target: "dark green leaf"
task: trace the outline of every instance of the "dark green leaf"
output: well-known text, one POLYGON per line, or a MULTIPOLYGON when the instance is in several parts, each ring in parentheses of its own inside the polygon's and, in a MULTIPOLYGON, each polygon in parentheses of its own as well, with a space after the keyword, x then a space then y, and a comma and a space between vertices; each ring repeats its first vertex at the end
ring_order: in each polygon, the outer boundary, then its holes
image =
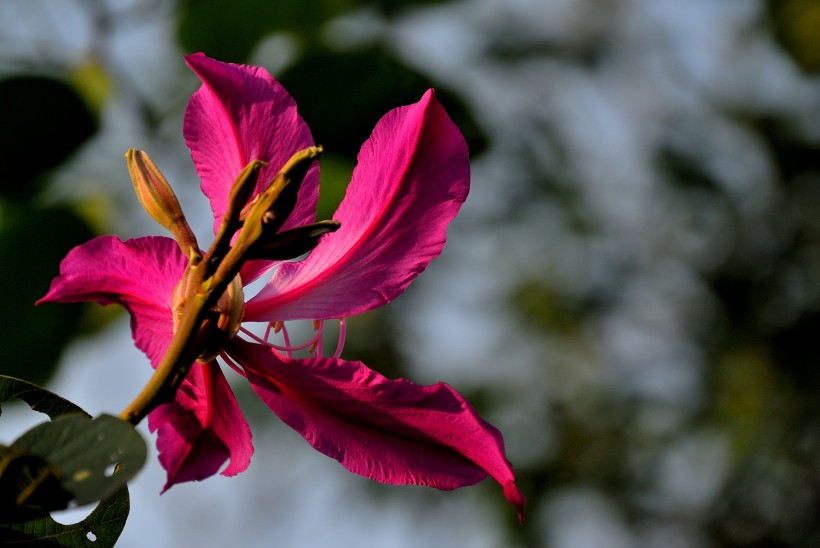
MULTIPOLYGON (((22 546, 87 546, 104 547, 113 546, 123 530, 130 508, 127 488, 123 487, 108 498, 100 502, 87 518, 77 524, 63 525, 46 516, 24 522, 12 522, 15 517, 6 513, 0 513, 0 545, 12 544, 22 546)), ((23 400, 34 410, 44 413, 53 419, 68 414, 76 418, 89 417, 82 409, 71 402, 33 384, 22 380, 0 375, 0 403, 16 398, 23 400)), ((15 455, 28 454, 14 447, 15 455)), ((26 461, 33 468, 37 461, 26 461)))
POLYGON ((43 383, 50 377, 65 346, 83 325, 81 318, 85 304, 51 304, 35 307, 34 303, 47 292, 52 278, 57 275, 59 263, 70 249, 92 237, 90 229, 74 212, 66 208, 39 208, 20 202, 3 209, 2 222, 0 226, 0 285, 3 289, 3 305, 5 310, 14 312, 0 315, 0 346, 3 350, 3 358, 0 364, 0 373, 16 377, 23 377, 35 383, 43 383))
POLYGON ((23 523, 0 524, 0 545, 10 545, 26 547, 94 547, 98 548, 114 546, 124 527, 129 513, 130 503, 127 488, 123 487, 107 499, 101 502, 88 517, 76 524, 64 525, 55 521, 49 516, 23 523))
POLYGON ((26 521, 42 516, 52 510, 64 509, 74 496, 60 486, 59 472, 56 467, 43 458, 21 449, 13 447, 0 446, 0 514, 3 520, 16 521, 26 521))
MULTIPOLYGON (((12 398, 17 398, 26 402, 33 410, 44 413, 53 419, 65 414, 74 413, 79 413, 91 418, 80 407, 61 397, 32 383, 4 375, 0 375, 0 404, 4 403, 12 398)), ((2 407, 0 406, 0 414, 2 407)))
POLYGON ((3 110, 3 130, 0 134, 0 163, 3 167, 3 172, 0 176, 0 194, 9 196, 31 195, 39 189, 40 176, 60 164, 96 131, 96 120, 77 92, 64 82, 47 77, 23 76, 0 81, 0 104, 3 110))
POLYGON ((57 468, 62 479, 62 487, 72 493, 79 504, 86 504, 105 498, 132 478, 144 463, 146 456, 146 446, 141 437, 130 423, 109 415, 102 415, 90 421, 84 416, 75 414, 62 416, 31 429, 12 444, 12 448, 23 450, 42 457, 57 468), (119 472, 114 473, 115 464, 119 472))

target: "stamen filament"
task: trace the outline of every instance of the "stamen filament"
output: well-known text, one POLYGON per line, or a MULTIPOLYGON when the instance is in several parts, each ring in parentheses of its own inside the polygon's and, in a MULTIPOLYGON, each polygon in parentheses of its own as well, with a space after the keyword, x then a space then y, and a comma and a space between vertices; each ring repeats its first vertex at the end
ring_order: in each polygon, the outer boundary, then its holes
MULTIPOLYGON (((249 330, 244 327, 240 327, 240 332, 246 335, 255 341, 266 346, 270 346, 270 343, 266 340, 257 336, 249 330)), ((266 334, 267 337, 267 331, 266 334)))
POLYGON ((313 320, 313 327, 316 332, 315 338, 316 340, 312 347, 313 353, 316 357, 323 357, 323 337, 322 337, 324 325, 324 320, 313 320))
POLYGON ((332 357, 336 359, 340 357, 344 344, 346 336, 346 325, 345 318, 339 318, 339 337, 336 349, 332 357))
POLYGON ((284 347, 270 343, 270 342, 259 337, 250 331, 243 327, 240 330, 240 331, 255 341, 269 348, 281 359, 287 359, 278 351, 282 350, 286 350, 284 347))
POLYGON ((236 372, 247 379, 247 375, 241 367, 223 350, 219 353, 219 357, 230 367, 236 372))
MULTIPOLYGON (((285 346, 286 348, 280 349, 285 351, 288 358, 292 360, 293 356, 292 353, 293 349, 291 345, 287 329, 284 323, 285 322, 281 322, 281 328, 280 328, 285 346)), ((272 343, 271 346, 276 347, 272 343)))
POLYGON ((265 346, 286 352, 291 352, 305 349, 315 344, 319 334, 317 333, 306 342, 299 345, 290 345, 289 338, 286 337, 286 334, 283 329, 283 338, 285 338, 285 345, 279 345, 256 335, 244 327, 240 327, 240 331, 255 341, 265 346))
MULTIPOLYGON (((281 321, 269 322, 266 327, 264 336, 260 337, 244 327, 240 327, 239 331, 254 341, 274 350, 279 355, 284 358, 279 352, 284 352, 289 359, 293 359, 293 352, 307 349, 307 353, 319 358, 324 356, 323 336, 325 324, 325 320, 313 320, 314 335, 304 343, 296 345, 292 344, 285 323, 281 321), (269 339, 278 332, 282 334, 284 344, 276 344, 269 339)), ((340 318, 338 340, 335 351, 332 356, 334 359, 339 358, 342 352, 346 338, 346 322, 344 318, 340 318)))

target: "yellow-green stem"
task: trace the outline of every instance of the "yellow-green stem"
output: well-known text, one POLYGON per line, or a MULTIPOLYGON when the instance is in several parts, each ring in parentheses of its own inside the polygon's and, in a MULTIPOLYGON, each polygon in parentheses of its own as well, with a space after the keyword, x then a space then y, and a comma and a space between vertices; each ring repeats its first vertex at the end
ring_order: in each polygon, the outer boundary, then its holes
MULTIPOLYGON (((289 175, 294 168, 317 157, 321 152, 321 147, 310 147, 294 154, 281 170, 268 189, 250 203, 242 232, 235 246, 230 248, 230 241, 238 221, 238 199, 232 199, 217 237, 206 255, 200 259, 197 251, 190 254, 191 277, 188 294, 184 296, 185 305, 168 349, 149 380, 138 395, 120 414, 120 418, 136 425, 156 407, 171 400, 196 360, 200 356, 213 328, 207 315, 239 272, 246 259, 247 251, 261 237, 263 217, 290 181, 289 175)), ((231 197, 244 195, 263 163, 256 161, 250 164, 238 178, 232 191, 231 197)))

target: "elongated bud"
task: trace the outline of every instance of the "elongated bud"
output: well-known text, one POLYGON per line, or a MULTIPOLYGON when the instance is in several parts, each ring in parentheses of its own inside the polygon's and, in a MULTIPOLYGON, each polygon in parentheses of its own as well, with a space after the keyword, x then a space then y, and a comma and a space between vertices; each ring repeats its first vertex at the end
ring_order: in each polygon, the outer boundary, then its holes
POLYGON ((314 160, 318 158, 324 150, 321 146, 313 146, 296 152, 279 171, 276 177, 267 189, 245 207, 240 218, 247 221, 254 217, 254 222, 262 221, 275 230, 282 226, 296 204, 297 194, 302 182, 314 160))
POLYGON ((227 206, 214 242, 208 252, 208 256, 218 260, 209 264, 205 275, 211 275, 218 265, 218 261, 227 251, 230 247, 230 242, 234 233, 241 227, 240 214, 256 187, 260 169, 268 164, 260 160, 253 160, 241 171, 232 185, 229 193, 227 206))
POLYGON ((138 198, 143 207, 150 216, 161 225, 171 232, 186 255, 198 248, 195 237, 183 213, 180 205, 173 191, 165 178, 146 152, 135 149, 129 149, 125 155, 128 169, 138 198))
POLYGON ((260 160, 253 160, 241 172, 233 184, 230 191, 228 201, 228 205, 223 218, 223 223, 232 223, 238 221, 240 213, 247 203, 256 186, 260 169, 268 164, 260 160))
POLYGON ((269 233, 264 222, 262 236, 251 247, 246 256, 249 259, 284 260, 292 259, 310 251, 317 245, 321 236, 338 230, 341 226, 339 222, 334 220, 326 220, 277 233, 269 233))
MULTIPOLYGON (((285 221, 295 207, 298 190, 312 163, 322 152, 322 147, 314 146, 301 150, 294 154, 282 168, 269 186, 255 197, 240 213, 240 218, 243 222, 241 231, 223 260, 217 265, 213 276, 218 279, 226 279, 236 274, 243 263, 249 258, 247 254, 257 241, 266 234, 275 234, 285 221)), ((221 234, 218 240, 223 241, 226 235, 221 234)))

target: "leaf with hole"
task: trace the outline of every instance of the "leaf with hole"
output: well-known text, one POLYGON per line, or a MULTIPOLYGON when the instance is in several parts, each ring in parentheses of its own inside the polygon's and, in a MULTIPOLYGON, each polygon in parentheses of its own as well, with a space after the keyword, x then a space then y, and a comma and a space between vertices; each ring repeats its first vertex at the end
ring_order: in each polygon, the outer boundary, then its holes
POLYGON ((0 524, 0 545, 12 545, 22 547, 98 547, 113 547, 122 532, 129 513, 130 506, 128 490, 124 486, 98 505, 91 514, 79 523, 66 525, 56 522, 49 516, 23 523, 0 524))
POLYGON ((78 504, 87 504, 104 498, 131 479, 144 463, 146 456, 146 446, 141 437, 130 423, 109 415, 102 415, 92 420, 78 414, 68 414, 31 429, 12 444, 12 448, 20 449, 42 457, 58 469, 63 488, 73 494, 78 504), (118 471, 114 473, 115 465, 118 471))
MULTIPOLYGON (((14 398, 24 401, 35 411, 44 413, 53 419, 68 413, 79 413, 91 418, 80 407, 61 397, 30 382, 0 374, 0 404, 14 398)), ((0 405, 0 416, 3 409, 0 405)))
MULTIPOLYGON (((123 486, 98 504, 96 508, 81 522, 68 525, 58 523, 46 513, 45 507, 65 507, 65 502, 59 498, 73 495, 66 490, 62 496, 45 490, 29 501, 34 502, 41 500, 40 494, 55 498, 48 504, 40 502, 43 507, 40 517, 22 522, 20 517, 0 509, 0 545, 11 543, 18 546, 113 546, 124 528, 130 509, 128 490, 123 486)), ((90 417, 79 407, 55 394, 29 382, 0 374, 0 404, 14 398, 25 401, 33 410, 44 413, 53 419, 63 416, 78 418, 91 425, 90 417)), ((7 496, 3 481, 15 481, 15 474, 4 476, 17 466, 19 474, 33 476, 41 472, 44 466, 51 474, 56 467, 45 459, 19 447, 0 447, 0 458, 5 464, 0 466, 0 492, 7 496)), ((127 464, 124 454, 121 459, 104 458, 103 462, 124 462, 122 478, 126 478, 125 467, 132 473, 140 466, 133 463, 127 464)), ((145 448, 140 438, 142 449, 136 449, 134 455, 144 454, 145 448)), ((103 475, 111 471, 110 464, 102 467, 103 475)), ((81 478, 86 475, 81 467, 75 470, 81 478)), ((37 433, 31 443, 36 446, 37 433)), ((134 435, 138 435, 128 424, 134 435)), ((21 437, 24 441, 28 433, 21 437)))
POLYGON ((64 508, 75 497, 60 485, 60 476, 57 468, 42 457, 14 447, 0 446, 0 515, 5 520, 26 521, 40 516, 50 511, 64 508))

